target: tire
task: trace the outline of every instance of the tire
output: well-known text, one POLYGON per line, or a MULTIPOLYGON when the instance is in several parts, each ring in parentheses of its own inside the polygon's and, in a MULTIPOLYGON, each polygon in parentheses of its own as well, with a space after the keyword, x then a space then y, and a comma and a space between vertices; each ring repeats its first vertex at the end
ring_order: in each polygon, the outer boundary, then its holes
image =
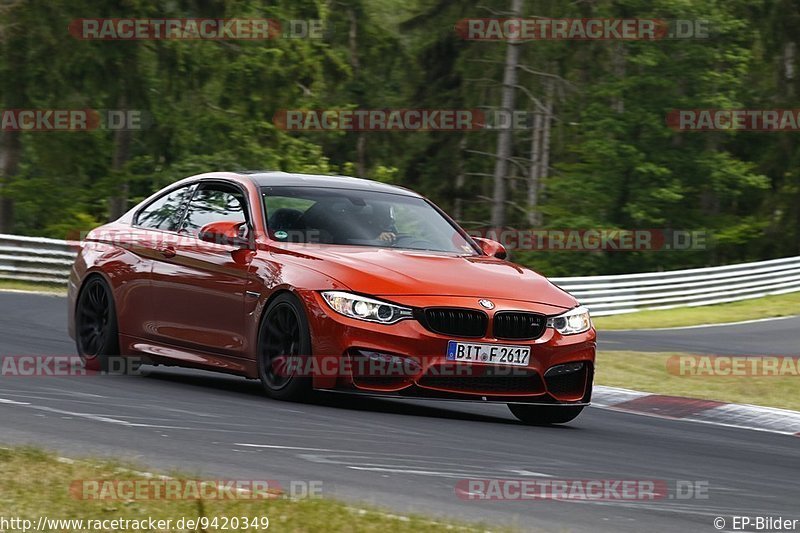
POLYGON ((307 366, 302 363, 308 362, 311 355, 311 341, 309 324, 303 306, 295 296, 289 293, 285 293, 276 297, 267 307, 259 330, 258 351, 258 365, 259 377, 266 393, 272 398, 285 401, 303 401, 309 399, 312 391, 312 381, 307 366), (287 355, 292 364, 286 365, 287 355))
POLYGON ((585 406, 547 406, 516 404, 508 404, 510 411, 521 421, 526 424, 533 425, 542 425, 561 424, 569 422, 575 419, 583 410, 585 406))
MULTIPOLYGON (((86 280, 79 294, 75 312, 76 349, 86 369, 90 370, 107 372, 112 367, 124 366, 123 373, 129 365, 111 364, 110 357, 120 357, 118 325, 115 305, 112 293, 106 282, 100 276, 92 276, 86 280)), ((112 369, 119 372, 117 368, 112 369)))

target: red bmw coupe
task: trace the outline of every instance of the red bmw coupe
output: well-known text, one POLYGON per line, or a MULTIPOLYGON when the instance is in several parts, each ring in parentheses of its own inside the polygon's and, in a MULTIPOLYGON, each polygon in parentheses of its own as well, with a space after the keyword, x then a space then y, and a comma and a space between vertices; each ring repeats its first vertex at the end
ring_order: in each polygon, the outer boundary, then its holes
POLYGON ((269 397, 302 401, 315 389, 405 398, 432 398, 506 403, 517 418, 531 424, 565 423, 575 418, 591 399, 597 336, 588 313, 573 297, 529 269, 504 260, 507 253, 498 242, 471 237, 434 204, 407 189, 362 179, 265 171, 204 174, 184 179, 154 194, 119 219, 87 234, 71 273, 69 287, 69 331, 86 366, 104 370, 118 355, 149 364, 177 365, 226 372, 260 380, 269 397))

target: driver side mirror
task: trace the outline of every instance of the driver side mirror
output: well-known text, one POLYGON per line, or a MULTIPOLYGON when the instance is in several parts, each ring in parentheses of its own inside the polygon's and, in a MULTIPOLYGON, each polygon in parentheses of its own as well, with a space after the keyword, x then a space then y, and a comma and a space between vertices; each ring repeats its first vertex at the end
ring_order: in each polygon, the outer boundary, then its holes
POLYGON ((249 249, 253 246, 250 239, 242 236, 242 228, 246 226, 246 222, 227 221, 211 222, 203 226, 199 231, 198 238, 202 241, 217 244, 234 246, 241 248, 249 249))
POLYGON ((504 246, 499 242, 485 238, 473 237, 473 240, 477 242, 484 253, 489 256, 495 257, 499 259, 506 259, 507 255, 507 252, 504 246))

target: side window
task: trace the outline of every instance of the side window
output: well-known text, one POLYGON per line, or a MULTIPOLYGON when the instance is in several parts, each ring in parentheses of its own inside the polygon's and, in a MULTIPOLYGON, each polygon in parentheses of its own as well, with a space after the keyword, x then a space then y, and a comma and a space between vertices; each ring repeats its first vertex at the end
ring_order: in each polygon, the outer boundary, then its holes
POLYGON ((227 221, 243 222, 247 220, 244 195, 240 190, 234 187, 220 184, 212 184, 208 185, 202 185, 191 200, 181 231, 196 235, 203 226, 212 222, 227 221))
POLYGON ((177 231, 181 221, 185 207, 195 189, 195 184, 180 188, 156 199, 138 213, 135 223, 135 225, 148 229, 156 229, 168 231, 177 231))

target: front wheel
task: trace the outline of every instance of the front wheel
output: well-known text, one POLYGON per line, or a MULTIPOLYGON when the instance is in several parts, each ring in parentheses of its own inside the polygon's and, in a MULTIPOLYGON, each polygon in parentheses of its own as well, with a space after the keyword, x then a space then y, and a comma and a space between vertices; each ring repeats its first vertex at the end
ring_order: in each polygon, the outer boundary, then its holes
POLYGON ((312 389, 311 371, 307 366, 311 353, 310 329, 306 315, 301 303, 293 294, 286 293, 278 296, 270 303, 264 315, 259 333, 258 356, 259 377, 266 392, 270 397, 281 400, 296 401, 307 399, 312 389))
POLYGON ((561 424, 569 422, 575 419, 583 410, 585 406, 548 406, 517 404, 508 404, 510 411, 521 421, 527 424, 534 425, 540 425, 561 424))

